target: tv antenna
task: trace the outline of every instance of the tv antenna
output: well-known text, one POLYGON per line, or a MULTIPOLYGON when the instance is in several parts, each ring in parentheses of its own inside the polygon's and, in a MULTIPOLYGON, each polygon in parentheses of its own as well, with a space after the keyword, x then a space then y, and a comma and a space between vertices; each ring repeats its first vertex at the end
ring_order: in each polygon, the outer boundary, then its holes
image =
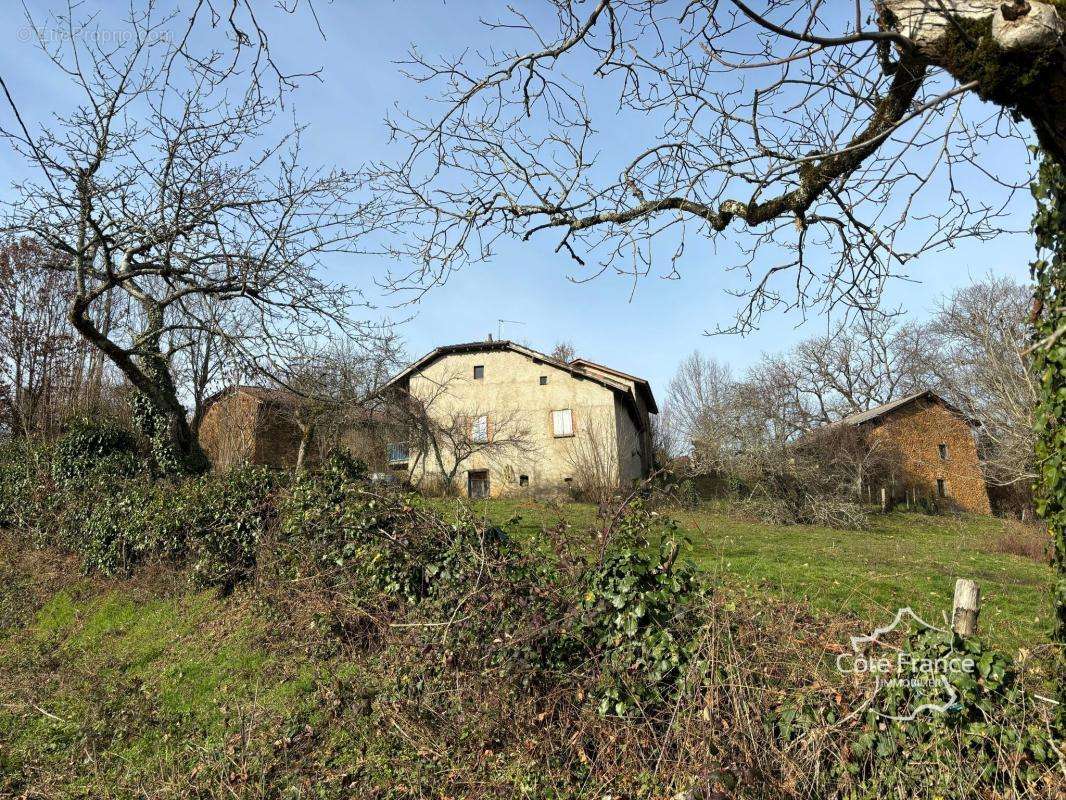
POLYGON ((502 333, 502 329, 505 324, 520 325, 525 325, 526 323, 522 321, 502 319, 498 319, 497 337, 498 341, 503 339, 502 333))

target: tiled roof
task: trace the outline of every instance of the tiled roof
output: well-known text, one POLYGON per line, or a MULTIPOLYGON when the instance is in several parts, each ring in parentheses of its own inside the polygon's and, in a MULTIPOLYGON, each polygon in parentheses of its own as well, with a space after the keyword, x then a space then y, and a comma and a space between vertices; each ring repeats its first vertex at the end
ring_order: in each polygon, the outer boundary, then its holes
MULTIPOLYGON (((401 383, 414 373, 445 356, 458 353, 502 351, 512 351, 544 363, 581 379, 593 381, 624 397, 634 419, 639 418, 635 395, 628 385, 611 377, 608 373, 615 372, 618 377, 632 377, 607 368, 602 372, 554 359, 550 356, 509 340, 488 340, 441 346, 435 349, 413 363, 388 381, 381 389, 384 390, 401 383)), ((647 405, 652 412, 657 413, 653 397, 647 405)), ((647 390, 650 395, 650 386, 647 390)))
POLYGON ((979 424, 960 409, 946 401, 934 392, 930 390, 924 390, 885 403, 864 411, 856 412, 845 417, 833 424, 838 425, 861 425, 874 420, 919 399, 925 398, 942 405, 957 414, 971 424, 979 424))

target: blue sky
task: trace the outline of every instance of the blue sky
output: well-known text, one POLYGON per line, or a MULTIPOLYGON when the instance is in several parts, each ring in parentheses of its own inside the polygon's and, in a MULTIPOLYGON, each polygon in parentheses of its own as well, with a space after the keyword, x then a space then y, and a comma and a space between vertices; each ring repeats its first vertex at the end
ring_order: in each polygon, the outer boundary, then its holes
MULTIPOLYGON (((777 313, 765 317, 758 331, 745 337, 704 335, 705 330, 731 323, 739 302, 723 290, 744 285, 740 276, 722 269, 740 258, 731 243, 701 246, 691 238, 678 281, 649 276, 634 287, 630 280, 610 274, 580 285, 567 280, 573 263, 553 251, 555 241, 545 238, 528 243, 504 243, 492 263, 467 268, 414 306, 387 312, 398 298, 377 294, 372 281, 388 264, 376 257, 336 257, 327 262, 330 278, 362 287, 384 312, 398 317, 413 316, 401 329, 412 357, 443 343, 480 339, 498 330, 500 319, 521 321, 502 325, 504 335, 547 350, 560 338, 572 341, 581 355, 648 378, 661 398, 679 360, 696 348, 731 364, 739 373, 764 351, 777 351, 825 329, 826 318, 777 313)), ((383 117, 392 109, 408 107, 425 108, 424 90, 401 76, 395 63, 413 42, 428 54, 453 54, 473 43, 488 41, 476 22, 500 7, 497 3, 419 1, 387 3, 337 1, 317 6, 327 39, 323 40, 307 17, 286 18, 273 37, 279 59, 299 67, 322 67, 323 82, 307 80, 289 103, 298 118, 309 125, 305 141, 308 162, 353 167, 397 153, 387 145, 383 117)), ((992 272, 1026 279, 1033 246, 1029 235, 1014 235, 985 243, 961 242, 956 249, 926 255, 909 265, 910 281, 896 280, 890 285, 885 302, 919 319, 930 312, 938 295, 992 272)), ((21 22, 11 18, 0 31, 0 69, 31 129, 62 109, 70 88, 26 38, 21 22)), ((10 181, 26 174, 25 167, 0 143, 0 192, 10 198, 10 181)), ((1027 228, 1031 200, 1022 192, 1014 203, 1013 228, 1027 228)), ((999 161, 1018 158, 1021 146, 1006 142, 988 156, 999 161)), ((623 144, 607 134, 603 145, 608 151, 623 144)), ((49 2, 30 2, 35 15, 49 2)), ((125 3, 104 4, 108 14, 125 3)), ((5 107, 0 112, 8 124, 11 112, 5 107)))

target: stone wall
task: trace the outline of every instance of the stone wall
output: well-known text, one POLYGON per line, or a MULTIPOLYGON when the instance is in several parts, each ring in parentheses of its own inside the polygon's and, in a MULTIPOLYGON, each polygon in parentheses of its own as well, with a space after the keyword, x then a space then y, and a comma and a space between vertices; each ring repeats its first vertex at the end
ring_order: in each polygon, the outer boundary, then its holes
MULTIPOLYGON (((413 397, 432 400, 430 414, 446 420, 456 414, 489 415, 491 431, 494 418, 508 421, 512 432, 521 428, 528 445, 491 454, 478 452, 466 459, 456 474, 456 490, 465 495, 468 471, 489 470, 491 494, 495 496, 528 492, 563 492, 575 485, 584 464, 607 453, 605 467, 617 482, 624 483, 641 476, 641 438, 635 421, 613 392, 595 380, 574 375, 549 363, 507 349, 446 355, 410 377, 409 390, 413 397), (551 412, 566 409, 572 412, 574 437, 555 437, 551 412), (484 367, 483 378, 474 379, 474 366, 484 367)), ((412 480, 427 486, 440 482, 440 472, 432 455, 412 453, 412 480)))
POLYGON ((978 514, 991 514, 987 487, 981 470, 973 429, 966 420, 936 401, 921 399, 888 413, 878 421, 868 425, 871 446, 890 448, 898 454, 899 469, 887 487, 890 496, 897 502, 929 498, 948 508, 978 514), (938 479, 943 481, 945 497, 938 497, 938 479))
POLYGON ((256 421, 258 410, 258 399, 239 391, 224 394, 211 403, 202 420, 199 433, 200 444, 209 458, 213 469, 223 470, 243 464, 253 463, 256 446, 256 421))
MULTIPOLYGON (((215 469, 226 469, 243 464, 258 464, 290 469, 296 465, 302 433, 294 421, 289 401, 283 396, 278 400, 268 392, 253 387, 230 390, 213 401, 204 416, 200 431, 201 444, 215 469)), ((380 472, 388 469, 386 451, 388 442, 402 440, 403 434, 369 417, 356 417, 348 429, 338 431, 336 426, 328 426, 328 436, 311 438, 305 454, 305 464, 311 466, 325 458, 334 444, 366 462, 371 471, 380 472)))

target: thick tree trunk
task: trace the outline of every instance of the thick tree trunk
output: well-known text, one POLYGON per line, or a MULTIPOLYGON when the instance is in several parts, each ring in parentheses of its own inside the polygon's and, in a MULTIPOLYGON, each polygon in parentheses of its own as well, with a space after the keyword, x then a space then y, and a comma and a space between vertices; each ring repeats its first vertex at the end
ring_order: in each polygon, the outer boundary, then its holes
POLYGON ((77 296, 69 308, 69 319, 74 328, 92 345, 117 366, 143 398, 136 416, 144 434, 153 444, 154 456, 161 471, 169 473, 196 474, 206 470, 207 461, 189 424, 185 409, 180 402, 165 359, 159 349, 163 324, 162 309, 145 307, 148 322, 146 330, 138 340, 136 355, 112 342, 92 321, 87 304, 77 296))
POLYGON ((304 425, 297 421, 297 426, 301 434, 295 466, 295 472, 299 473, 303 468, 306 457, 307 451, 312 435, 312 427, 309 423, 304 425))
POLYGON ((1056 5, 1035 0, 885 0, 882 4, 882 25, 905 36, 929 63, 944 68, 962 83, 977 81, 976 92, 984 99, 1010 109, 1031 123, 1043 150, 1060 164, 1066 162, 1066 18, 1056 5))

